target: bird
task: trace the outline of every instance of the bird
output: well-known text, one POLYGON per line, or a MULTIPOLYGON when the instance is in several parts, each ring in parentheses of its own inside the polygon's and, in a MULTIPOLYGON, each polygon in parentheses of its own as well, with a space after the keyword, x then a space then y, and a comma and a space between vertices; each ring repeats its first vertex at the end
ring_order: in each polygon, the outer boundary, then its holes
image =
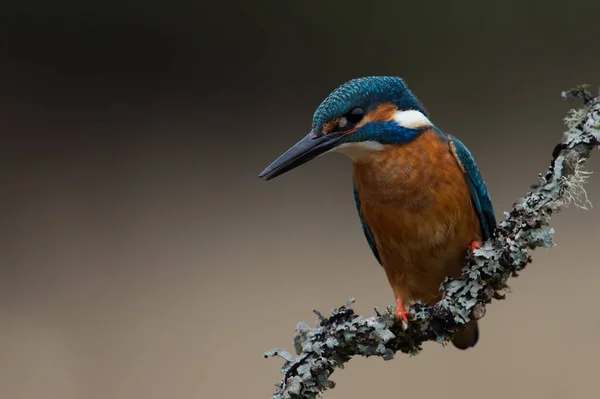
MULTIPOLYGON (((323 100, 314 113, 310 132, 303 138, 281 155, 259 174, 259 178, 270 180, 327 153, 335 152, 345 154, 352 162, 353 193, 363 234, 375 258, 384 270, 396 300, 396 317, 406 326, 412 315, 407 309, 416 302, 433 305, 442 299, 441 284, 447 276, 460 278, 468 251, 480 248, 496 231, 496 219, 488 190, 472 154, 458 138, 444 132, 430 121, 430 115, 402 78, 394 76, 369 76, 350 80, 335 89, 323 100)), ((479 329, 477 321, 470 321, 453 335, 451 341, 456 348, 464 350, 475 346, 479 340, 479 329)))

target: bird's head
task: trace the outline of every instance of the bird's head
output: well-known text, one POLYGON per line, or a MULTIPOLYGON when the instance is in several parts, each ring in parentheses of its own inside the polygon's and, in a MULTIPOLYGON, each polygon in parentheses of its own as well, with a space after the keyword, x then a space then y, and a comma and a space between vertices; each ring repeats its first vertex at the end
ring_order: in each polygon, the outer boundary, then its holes
POLYGON ((423 106, 407 87, 402 78, 392 77, 365 77, 348 81, 333 91, 320 105, 315 112, 310 133, 278 158, 261 173, 259 177, 269 180, 301 165, 327 152, 336 151, 344 153, 355 161, 359 161, 388 144, 402 145, 410 141, 432 125, 423 106))

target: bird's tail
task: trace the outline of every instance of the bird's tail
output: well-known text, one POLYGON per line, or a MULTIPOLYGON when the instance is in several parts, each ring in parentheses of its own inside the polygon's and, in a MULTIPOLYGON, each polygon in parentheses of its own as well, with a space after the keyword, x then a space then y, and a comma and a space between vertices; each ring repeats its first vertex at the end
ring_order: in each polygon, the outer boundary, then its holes
POLYGON ((479 337, 479 331, 477 321, 472 321, 467 323, 464 329, 458 332, 453 336, 452 341, 453 345, 457 348, 463 350, 473 347, 477 344, 479 337))

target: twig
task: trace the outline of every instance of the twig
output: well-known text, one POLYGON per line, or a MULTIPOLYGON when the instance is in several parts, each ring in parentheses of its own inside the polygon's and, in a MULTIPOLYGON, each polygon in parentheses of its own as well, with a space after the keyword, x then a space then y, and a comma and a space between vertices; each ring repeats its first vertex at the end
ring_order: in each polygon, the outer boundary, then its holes
POLYGON ((423 341, 435 341, 444 344, 468 321, 482 318, 485 314, 486 306, 493 299, 503 299, 508 287, 506 283, 509 277, 515 277, 531 260, 529 251, 538 247, 552 247, 554 230, 548 226, 551 216, 572 202, 584 207, 590 205, 583 187, 589 175, 582 168, 590 153, 600 142, 600 98, 592 96, 583 85, 563 93, 564 99, 583 99, 583 108, 569 113, 565 120, 567 128, 562 142, 555 147, 548 173, 540 178, 534 190, 518 200, 510 213, 505 213, 505 220, 500 223, 494 237, 484 243, 483 247, 468 254, 461 279, 446 278, 441 287, 444 292, 444 298, 433 307, 418 303, 410 307, 414 318, 405 330, 395 318, 393 306, 368 318, 355 314, 351 307, 353 300, 332 311, 328 318, 320 314, 317 326, 311 329, 303 321, 297 325, 294 344, 297 355, 295 359, 287 351, 275 349, 265 353, 264 357, 279 356, 286 361, 281 371, 284 375, 275 392, 273 399, 312 399, 336 385, 328 379, 336 368, 341 368, 353 356, 380 356, 387 360, 392 359, 398 351, 416 356, 421 351, 423 341))

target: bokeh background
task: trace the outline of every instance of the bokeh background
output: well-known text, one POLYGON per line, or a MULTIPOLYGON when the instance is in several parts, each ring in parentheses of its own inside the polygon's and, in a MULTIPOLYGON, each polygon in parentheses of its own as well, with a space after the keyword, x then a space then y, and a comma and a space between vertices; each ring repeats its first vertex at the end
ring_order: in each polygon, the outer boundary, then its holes
MULTIPOLYGON (((261 353, 275 346, 290 350, 297 321, 314 322, 313 308, 326 312, 355 296, 357 311, 366 315, 393 302, 391 290, 362 235, 352 197, 349 161, 340 155, 324 157, 268 183, 256 179, 260 170, 309 131, 313 110, 332 89, 350 78, 369 75, 401 75, 427 107, 435 124, 465 141, 477 159, 494 201, 498 218, 546 170, 554 144, 561 138, 565 113, 572 105, 560 99, 561 91, 582 83, 600 86, 599 1, 560 2, 457 2, 355 1, 307 2, 77 1, 14 1, 0 9, 0 180, 1 184, 0 297, 0 399, 269 398, 279 378, 279 359, 263 360, 261 353)), ((464 352, 430 343, 418 357, 401 356, 392 361, 358 358, 333 375, 338 387, 326 394, 327 399, 372 397, 553 399, 595 397, 600 343, 598 251, 600 211, 571 208, 554 217, 557 247, 534 252, 534 262, 514 283, 506 301, 493 303, 481 324, 481 339, 476 349, 464 352)), ((600 202, 600 180, 593 174, 587 192, 594 203, 600 202)), ((600 163, 592 158, 589 169, 600 169, 600 163)))

